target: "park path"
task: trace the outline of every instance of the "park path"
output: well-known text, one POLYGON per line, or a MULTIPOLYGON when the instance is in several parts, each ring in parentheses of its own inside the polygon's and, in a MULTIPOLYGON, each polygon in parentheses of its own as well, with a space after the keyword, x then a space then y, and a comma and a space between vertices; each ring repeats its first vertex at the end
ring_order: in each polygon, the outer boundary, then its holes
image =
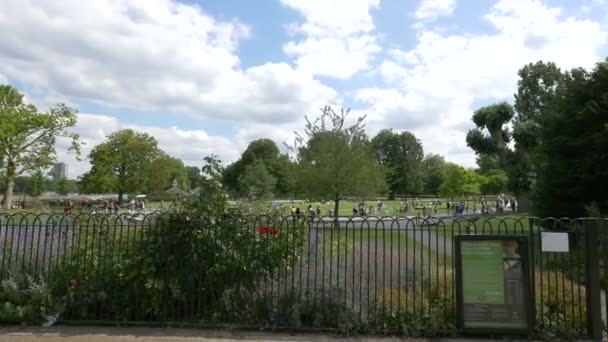
MULTIPOLYGON (((375 341, 379 342, 418 341, 422 342, 427 341, 470 341, 465 339, 415 339, 392 337, 379 337, 369 336, 349 337, 327 334, 296 333, 289 334, 285 333, 267 332, 193 329, 171 328, 116 327, 82 326, 56 326, 48 328, 13 326, 0 327, 0 342, 132 342, 222 342, 265 341, 295 341, 299 342, 306 341, 375 341)), ((476 342, 482 342, 482 339, 475 339, 476 342)))
POLYGON ((402 234, 406 234, 415 240, 420 244, 432 250, 437 251, 442 254, 446 256, 453 256, 453 247, 452 239, 447 237, 442 236, 426 229, 411 229, 401 230, 402 234))

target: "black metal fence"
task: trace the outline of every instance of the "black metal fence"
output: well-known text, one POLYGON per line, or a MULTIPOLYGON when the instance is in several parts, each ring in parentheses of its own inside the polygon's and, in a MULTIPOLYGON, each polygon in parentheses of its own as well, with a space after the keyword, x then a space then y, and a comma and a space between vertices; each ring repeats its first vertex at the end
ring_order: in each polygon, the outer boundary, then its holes
POLYGON ((530 244, 531 290, 535 312, 535 334, 540 338, 577 338, 597 336, 600 295, 599 287, 604 284, 599 270, 607 254, 595 243, 603 234, 604 219, 565 219, 522 217, 460 217, 446 218, 366 217, 317 218, 312 221, 297 217, 248 216, 210 219, 208 225, 191 226, 188 219, 155 214, 145 215, 0 214, 0 317, 0 321, 40 320, 44 321, 138 323, 248 326, 257 328, 334 329, 347 333, 363 332, 399 334, 414 336, 456 336, 453 238, 463 234, 527 234, 530 244), (568 233, 569 253, 549 253, 541 251, 541 234, 545 231, 568 233))

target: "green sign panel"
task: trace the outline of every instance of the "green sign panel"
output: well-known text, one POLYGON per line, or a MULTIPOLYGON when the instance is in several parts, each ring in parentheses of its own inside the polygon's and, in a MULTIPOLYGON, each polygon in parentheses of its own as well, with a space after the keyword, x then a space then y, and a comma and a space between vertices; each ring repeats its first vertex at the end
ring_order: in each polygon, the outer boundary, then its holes
POLYGON ((529 277, 527 263, 527 240, 525 236, 459 236, 456 240, 457 272, 458 284, 458 302, 459 326, 463 331, 494 332, 498 331, 527 333, 530 329, 531 309, 529 298, 529 277))

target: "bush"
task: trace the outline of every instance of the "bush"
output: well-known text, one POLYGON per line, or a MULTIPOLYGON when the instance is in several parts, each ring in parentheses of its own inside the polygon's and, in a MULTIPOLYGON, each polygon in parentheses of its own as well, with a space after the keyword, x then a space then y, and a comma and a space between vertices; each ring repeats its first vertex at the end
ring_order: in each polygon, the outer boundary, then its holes
POLYGON ((87 226, 91 229, 79 236, 79 245, 75 251, 65 256, 52 276, 52 290, 57 295, 67 295, 69 291, 67 317, 81 319, 97 319, 104 318, 112 320, 138 320, 155 321, 184 319, 185 307, 189 312, 188 320, 211 320, 218 315, 228 298, 241 291, 245 292, 254 288, 259 282, 279 269, 290 269, 299 259, 299 252, 304 240, 303 229, 283 229, 274 225, 262 226, 257 222, 249 222, 241 217, 227 215, 227 197, 219 182, 219 165, 213 160, 209 160, 209 165, 205 169, 207 176, 201 183, 201 191, 191 199, 174 207, 169 211, 152 219, 147 224, 125 232, 107 222, 87 226))
POLYGON ((232 313, 229 317, 222 317, 241 322, 246 322, 251 325, 268 328, 287 327, 298 329, 305 328, 314 328, 335 329, 339 332, 350 336, 362 328, 357 316, 344 300, 344 290, 334 287, 300 292, 288 292, 279 297, 276 293, 266 292, 255 295, 251 292, 245 296, 240 297, 238 301, 230 301, 237 304, 226 307, 225 313, 232 313))
POLYGON ((54 321, 61 311, 63 310, 62 301, 52 296, 47 285, 41 277, 27 274, 20 272, 8 272, 1 277, 0 286, 0 321, 9 322, 39 323, 43 322, 54 321))
POLYGON ((584 286, 580 286, 560 272, 546 272, 541 274, 537 274, 535 287, 536 295, 536 314, 537 324, 536 331, 537 337, 546 340, 554 340, 558 339, 573 340, 586 335, 586 326, 587 322, 586 317, 585 290, 584 286))
POLYGON ((371 320, 372 330, 382 334, 401 334, 407 336, 425 337, 452 336, 456 334, 455 302, 453 296, 453 289, 454 279, 452 270, 447 270, 431 274, 428 279, 428 288, 404 291, 385 289, 378 300, 377 310, 372 316, 371 320))

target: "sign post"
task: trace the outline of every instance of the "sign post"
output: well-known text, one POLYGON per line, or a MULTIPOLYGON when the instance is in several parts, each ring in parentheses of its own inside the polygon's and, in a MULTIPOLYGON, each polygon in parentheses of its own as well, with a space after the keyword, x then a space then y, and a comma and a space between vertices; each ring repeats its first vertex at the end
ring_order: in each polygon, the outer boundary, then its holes
POLYGON ((455 240, 457 283, 457 315, 459 329, 465 333, 509 333, 530 335, 532 331, 533 313, 533 303, 531 303, 528 255, 528 243, 527 236, 517 235, 459 235, 455 240))

